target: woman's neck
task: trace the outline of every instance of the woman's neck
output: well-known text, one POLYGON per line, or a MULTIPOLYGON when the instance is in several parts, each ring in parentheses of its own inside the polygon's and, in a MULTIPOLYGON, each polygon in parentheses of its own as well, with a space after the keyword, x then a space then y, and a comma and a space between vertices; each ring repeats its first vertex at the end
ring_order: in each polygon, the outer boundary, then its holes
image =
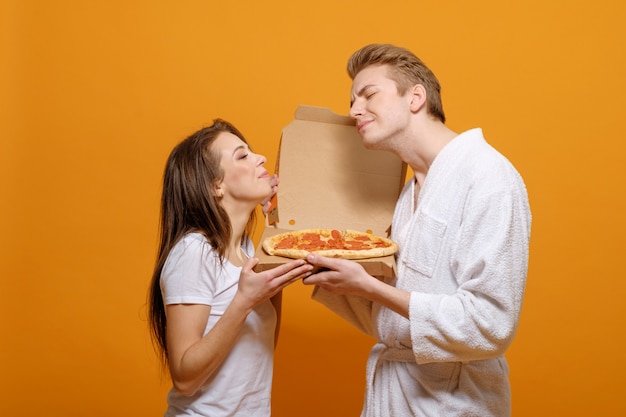
POLYGON ((225 255, 226 259, 233 265, 237 267, 243 267, 247 261, 248 258, 240 244, 239 246, 235 247, 229 247, 225 255))
POLYGON ((227 249, 225 253, 225 257, 234 265, 240 267, 244 265, 248 258, 248 257, 244 252, 242 247, 245 228, 245 225, 239 225, 234 224, 233 226, 231 239, 227 249))

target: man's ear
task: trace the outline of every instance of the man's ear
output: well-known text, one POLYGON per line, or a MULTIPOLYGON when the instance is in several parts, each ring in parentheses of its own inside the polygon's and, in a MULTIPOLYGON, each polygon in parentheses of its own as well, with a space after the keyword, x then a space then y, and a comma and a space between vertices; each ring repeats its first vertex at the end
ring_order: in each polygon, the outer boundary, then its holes
POLYGON ((427 98, 425 87, 421 84, 416 84, 410 89, 411 97, 410 108, 413 112, 417 113, 420 109, 426 105, 426 96, 427 98))

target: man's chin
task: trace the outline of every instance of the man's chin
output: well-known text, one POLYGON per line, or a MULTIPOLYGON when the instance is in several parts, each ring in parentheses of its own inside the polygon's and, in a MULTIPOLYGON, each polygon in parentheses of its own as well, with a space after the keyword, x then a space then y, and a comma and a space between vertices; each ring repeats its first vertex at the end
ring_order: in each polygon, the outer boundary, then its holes
POLYGON ((367 149, 370 150, 375 150, 379 149, 379 145, 378 147, 379 142, 372 138, 371 137, 361 136, 363 146, 367 149))

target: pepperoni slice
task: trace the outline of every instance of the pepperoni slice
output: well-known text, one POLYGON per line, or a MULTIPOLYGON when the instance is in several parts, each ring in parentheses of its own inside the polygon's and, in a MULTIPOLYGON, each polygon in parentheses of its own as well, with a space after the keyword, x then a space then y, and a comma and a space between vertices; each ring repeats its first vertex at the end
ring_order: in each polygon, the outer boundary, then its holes
POLYGON ((297 242, 298 241, 294 238, 292 237, 288 237, 284 239, 277 243, 275 247, 278 249, 289 249, 293 247, 297 242))
POLYGON ((306 233, 302 236, 302 240, 311 241, 320 241, 321 239, 320 235, 315 233, 306 233))
POLYGON ((357 249, 355 250, 366 248, 367 246, 366 244, 361 241, 357 240, 351 240, 345 242, 347 248, 352 249, 357 249))

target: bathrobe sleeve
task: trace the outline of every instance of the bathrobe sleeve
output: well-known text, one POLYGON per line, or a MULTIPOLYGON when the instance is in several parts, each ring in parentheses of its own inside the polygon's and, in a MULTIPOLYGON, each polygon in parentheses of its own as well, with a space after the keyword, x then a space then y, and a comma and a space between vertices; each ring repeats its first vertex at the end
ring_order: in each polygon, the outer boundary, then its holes
POLYGON ((364 333, 373 336, 372 321, 372 302, 360 297, 348 295, 336 295, 332 294, 318 286, 315 286, 312 293, 312 299, 322 304, 364 333))
POLYGON ((447 241, 443 241, 441 251, 448 254, 446 262, 440 262, 434 270, 431 279, 448 279, 457 286, 456 291, 433 293, 415 291, 411 292, 409 311, 411 340, 417 363, 444 361, 465 361, 485 359, 502 355, 514 337, 520 313, 526 280, 530 226, 530 213, 525 188, 520 178, 513 177, 509 186, 495 186, 488 181, 478 190, 473 190, 463 201, 464 210, 457 230, 454 225, 449 225, 453 232, 447 241))

